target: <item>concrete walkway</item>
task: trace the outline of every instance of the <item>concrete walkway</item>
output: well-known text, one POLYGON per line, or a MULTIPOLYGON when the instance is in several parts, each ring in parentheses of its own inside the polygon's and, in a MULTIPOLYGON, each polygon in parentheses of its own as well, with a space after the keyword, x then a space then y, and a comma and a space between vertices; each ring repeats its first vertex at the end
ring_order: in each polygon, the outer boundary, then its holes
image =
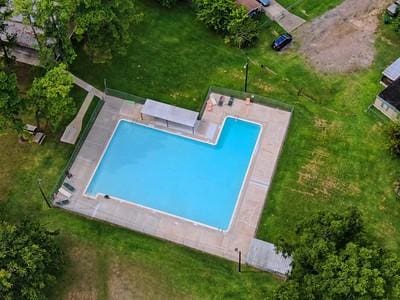
MULTIPOLYGON (((106 96, 104 104, 97 117, 74 162, 69 171, 73 176, 68 181, 75 189, 68 205, 62 207, 88 217, 106 221, 139 232, 151 235, 237 262, 238 253, 234 249, 240 249, 245 264, 250 245, 256 233, 258 222, 262 212, 269 187, 272 180, 292 113, 254 103, 248 104, 242 99, 235 98, 233 106, 214 106, 212 110, 206 110, 194 137, 200 140, 211 142, 215 142, 219 135, 224 119, 228 116, 234 116, 262 124, 263 128, 258 144, 233 215, 230 228, 226 231, 217 230, 206 226, 127 201, 122 201, 110 195, 107 199, 101 196, 94 198, 86 196, 86 189, 100 161, 114 130, 121 119, 133 121, 183 136, 193 137, 193 133, 176 130, 171 127, 166 127, 165 122, 159 122, 147 116, 142 120, 140 115, 142 104, 106 96)), ((219 99, 221 95, 211 93, 210 98, 219 99)), ((226 102, 230 96, 225 96, 226 102)), ((153 188, 158 188, 155 182, 153 188)), ((154 173, 158 170, 149 170, 154 173)), ((62 195, 57 195, 61 200, 62 195)))
POLYGON ((275 0, 271 0, 271 4, 267 7, 263 8, 267 16, 274 21, 275 21, 283 28, 289 33, 293 31, 305 23, 306 21, 298 16, 293 14, 286 9, 276 1, 275 0))
POLYGON ((103 98, 104 98, 104 93, 81 79, 72 74, 71 74, 73 78, 74 84, 80 87, 88 92, 93 92, 93 93, 96 97, 103 98))
POLYGON ((73 120, 66 128, 60 140, 62 142, 70 144, 75 144, 78 138, 82 128, 83 119, 94 97, 94 93, 92 89, 87 95, 79 111, 73 120))
POLYGON ((60 140, 62 142, 70 144, 75 144, 78 138, 82 128, 83 119, 94 97, 95 96, 99 98, 104 99, 104 93, 94 87, 81 79, 72 74, 74 82, 75 84, 88 92, 88 93, 79 111, 73 120, 66 128, 60 140))
POLYGON ((258 239, 253 239, 251 243, 249 251, 246 260, 248 264, 259 269, 266 271, 275 273, 281 275, 286 276, 291 269, 291 264, 292 260, 290 257, 286 258, 281 254, 276 253, 274 245, 258 239))

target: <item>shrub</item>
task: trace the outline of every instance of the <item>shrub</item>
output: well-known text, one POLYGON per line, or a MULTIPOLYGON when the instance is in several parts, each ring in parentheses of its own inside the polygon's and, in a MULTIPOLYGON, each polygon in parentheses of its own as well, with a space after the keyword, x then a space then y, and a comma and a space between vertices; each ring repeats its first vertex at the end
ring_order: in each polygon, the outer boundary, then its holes
POLYGON ((400 157, 400 123, 398 122, 395 123, 389 127, 388 132, 389 141, 388 143, 388 147, 390 151, 394 156, 399 157, 400 157))

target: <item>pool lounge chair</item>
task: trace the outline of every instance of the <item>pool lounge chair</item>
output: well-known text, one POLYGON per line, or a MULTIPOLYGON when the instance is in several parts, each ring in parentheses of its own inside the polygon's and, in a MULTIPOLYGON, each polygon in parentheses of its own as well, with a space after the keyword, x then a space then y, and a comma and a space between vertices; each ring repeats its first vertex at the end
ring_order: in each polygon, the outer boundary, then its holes
POLYGON ((61 206, 67 205, 71 202, 67 199, 63 199, 65 200, 60 200, 55 202, 55 204, 61 206))
POLYGON ((62 187, 60 187, 58 191, 59 193, 68 199, 72 197, 72 194, 66 190, 62 187))
POLYGON ((218 106, 223 106, 224 102, 224 96, 220 96, 220 98, 218 102, 218 106))
POLYGON ((234 98, 231 96, 228 103, 228 106, 232 106, 234 101, 234 98))
POLYGON ((70 192, 75 192, 76 189, 70 184, 66 182, 63 183, 63 187, 64 187, 70 192))

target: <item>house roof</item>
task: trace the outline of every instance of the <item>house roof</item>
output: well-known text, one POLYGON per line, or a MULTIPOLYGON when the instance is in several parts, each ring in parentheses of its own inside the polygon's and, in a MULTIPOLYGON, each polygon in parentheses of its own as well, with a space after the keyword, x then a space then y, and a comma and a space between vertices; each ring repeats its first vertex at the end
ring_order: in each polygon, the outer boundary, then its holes
POLYGON ((400 111, 400 78, 399 78, 390 85, 383 91, 379 94, 379 97, 386 102, 400 111))
POLYGON ((396 79, 400 78, 400 58, 397 59, 397 60, 388 67, 387 67, 383 73, 383 75, 393 81, 398 80, 396 79))

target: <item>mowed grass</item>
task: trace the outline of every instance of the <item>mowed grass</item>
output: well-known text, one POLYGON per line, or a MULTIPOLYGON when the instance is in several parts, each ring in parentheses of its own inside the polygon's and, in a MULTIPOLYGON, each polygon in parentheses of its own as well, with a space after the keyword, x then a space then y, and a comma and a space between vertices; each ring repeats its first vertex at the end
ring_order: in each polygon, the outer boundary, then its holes
MULTIPOLYGON (((59 239, 66 256, 66 265, 55 286, 49 287, 48 294, 51 299, 129 299, 224 298, 259 299, 270 295, 279 281, 269 274, 246 267, 240 275, 234 263, 166 242, 103 223, 85 219, 58 209, 48 209, 40 194, 36 180, 41 179, 45 190, 50 192, 66 162, 73 151, 73 146, 59 143, 61 131, 49 136, 45 144, 41 146, 29 143, 19 144, 16 137, 11 134, 0 134, 1 147, 0 166, 0 216, 2 221, 17 222, 24 218, 33 218, 45 224, 50 228, 61 230, 59 239)), ((18 70, 22 89, 26 90, 38 71, 20 66, 18 70)), ((71 94, 79 105, 87 94, 75 87, 71 94)))
POLYGON ((157 4, 151 2, 140 2, 139 8, 147 15, 143 23, 132 31, 133 41, 128 56, 115 57, 109 65, 88 65, 86 57, 82 54, 72 69, 79 75, 100 87, 105 77, 111 87, 149 98, 160 99, 181 106, 193 109, 199 109, 209 85, 218 85, 234 89, 242 89, 244 81, 244 64, 246 56, 250 56, 249 90, 273 98, 279 99, 295 106, 294 118, 275 179, 258 232, 260 238, 276 241, 281 234, 291 235, 297 221, 320 209, 344 209, 349 205, 357 205, 364 213, 371 232, 384 243, 394 249, 400 246, 398 209, 400 205, 393 192, 393 184, 397 176, 396 169, 400 164, 388 154, 384 132, 386 124, 366 110, 382 87, 379 83, 381 71, 398 56, 396 45, 400 45, 400 36, 389 27, 382 27, 378 33, 376 61, 369 70, 351 74, 326 76, 310 68, 305 60, 296 51, 297 43, 290 49, 278 54, 269 48, 272 39, 282 30, 274 24, 265 28, 257 47, 246 52, 225 46, 221 38, 197 22, 191 8, 184 5, 172 10, 159 9, 157 4))
POLYGON ((307 20, 311 20, 311 19, 321 15, 343 2, 343 0, 321 0, 317 1, 313 0, 276 0, 283 6, 288 9, 295 14, 307 20))
MULTIPOLYGON (((398 175, 399 162, 392 159, 385 148, 384 123, 365 110, 382 88, 379 84, 381 70, 397 57, 400 36, 384 26, 378 34, 376 62, 370 70, 349 75, 325 76, 312 70, 296 51, 296 43, 290 50, 275 54, 268 46, 281 29, 275 25, 265 28, 258 46, 246 52, 227 47, 220 37, 209 31, 196 21, 192 10, 184 4, 173 10, 161 9, 155 2, 142 0, 137 6, 146 14, 142 24, 132 29, 133 41, 126 56, 118 56, 108 65, 92 65, 82 51, 72 69, 80 77, 101 88, 106 77, 109 87, 193 109, 199 109, 210 84, 236 89, 243 89, 245 56, 250 56, 249 90, 262 95, 282 100, 295 106, 293 121, 259 227, 258 237, 273 242, 283 235, 294 238, 295 223, 321 209, 345 210, 348 205, 357 205, 363 212, 370 232, 377 241, 395 251, 400 249, 399 200, 394 196, 392 184, 398 175)), ((28 216, 39 220, 51 228, 60 228, 60 240, 66 253, 66 265, 64 274, 48 292, 52 299, 130 299, 134 298, 165 299, 179 298, 250 299, 268 298, 279 282, 270 275, 247 267, 242 274, 237 273, 235 264, 221 259, 107 224, 86 219, 61 210, 47 209, 36 185, 36 179, 41 177, 45 189, 50 192, 73 149, 57 142, 60 132, 41 146, 26 144, 20 145, 13 135, 0 135, 0 215, 2 219, 14 222, 28 216)))

